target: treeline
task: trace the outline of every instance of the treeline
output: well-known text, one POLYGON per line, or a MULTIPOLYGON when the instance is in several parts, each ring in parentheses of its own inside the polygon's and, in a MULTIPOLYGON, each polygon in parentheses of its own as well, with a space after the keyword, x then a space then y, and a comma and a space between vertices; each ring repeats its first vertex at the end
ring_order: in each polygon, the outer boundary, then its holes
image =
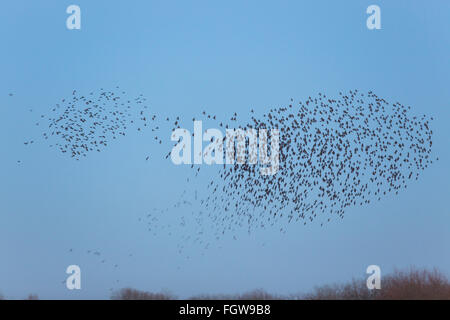
MULTIPOLYGON (((269 293, 262 289, 258 289, 238 294, 202 294, 189 297, 186 299, 197 300, 313 300, 450 300, 450 282, 447 276, 443 273, 436 269, 431 270, 412 268, 405 271, 395 271, 390 274, 382 276, 381 281, 381 289, 377 290, 368 290, 365 278, 355 279, 346 283, 321 286, 314 288, 311 292, 286 295, 281 295, 269 293)), ((131 288, 124 288, 117 291, 113 292, 110 298, 113 300, 174 300, 180 298, 169 292, 155 292, 143 291, 131 288)), ((30 294, 24 300, 37 300, 39 299, 37 294, 30 294)), ((5 300, 4 296, 0 294, 0 300, 5 300)))
MULTIPOLYGON (((297 300, 423 300, 450 300, 450 281, 444 274, 436 269, 431 270, 411 268, 410 270, 404 271, 396 271, 391 274, 382 276, 381 285, 381 289, 377 290, 368 290, 365 278, 355 279, 347 283, 329 285, 317 287, 310 292, 302 294, 280 295, 269 293, 262 289, 258 289, 240 294, 204 294, 188 297, 188 299, 197 300, 279 300, 279 299, 288 300, 292 299, 297 300)), ((178 297, 170 293, 165 292, 155 293, 128 288, 124 288, 112 294, 111 299, 118 300, 164 300, 177 299, 178 297)))

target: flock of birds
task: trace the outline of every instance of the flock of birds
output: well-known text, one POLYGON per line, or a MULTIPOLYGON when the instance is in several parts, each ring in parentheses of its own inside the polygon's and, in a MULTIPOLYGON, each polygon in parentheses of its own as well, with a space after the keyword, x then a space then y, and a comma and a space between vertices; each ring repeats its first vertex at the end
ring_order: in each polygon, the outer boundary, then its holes
MULTIPOLYGON (((299 222, 305 225, 316 220, 322 225, 334 218, 343 218, 347 208, 359 205, 365 205, 406 188, 409 180, 416 179, 434 160, 431 155, 432 143, 431 117, 411 115, 411 107, 396 102, 391 103, 371 92, 363 93, 357 90, 351 90, 336 97, 329 97, 323 93, 299 103, 292 101, 288 106, 275 108, 257 117, 253 109, 241 120, 235 111, 229 119, 222 119, 205 111, 191 120, 214 121, 221 130, 229 129, 256 130, 266 129, 269 134, 267 138, 256 141, 238 139, 232 144, 236 149, 256 147, 271 151, 270 145, 274 137, 270 136, 271 128, 279 131, 279 168, 274 175, 262 175, 259 170, 267 166, 261 163, 251 164, 250 154, 245 154, 244 163, 220 165, 213 175, 208 169, 206 192, 200 192, 202 198, 185 191, 171 210, 184 207, 178 226, 184 227, 189 219, 195 223, 197 230, 193 235, 191 227, 179 246, 180 253, 190 240, 202 244, 206 250, 209 245, 205 234, 212 231, 217 239, 226 234, 231 234, 235 239, 237 230, 273 227, 277 224, 284 233, 286 223, 299 222), (190 215, 186 215, 188 206, 192 207, 190 215)), ((91 152, 101 152, 111 141, 125 135, 130 130, 138 131, 151 130, 153 141, 162 145, 162 137, 169 139, 172 131, 191 121, 178 116, 170 118, 151 113, 144 95, 131 98, 118 86, 114 90, 100 90, 84 95, 74 90, 71 96, 63 99, 51 109, 50 115, 41 115, 41 120, 48 121, 41 136, 46 140, 52 139, 51 146, 77 160, 87 156, 91 152), (173 127, 171 131, 162 130, 167 124, 173 127)), ((138 219, 153 233, 165 229, 170 233, 179 233, 171 229, 171 225, 162 226, 155 210, 138 219)), ((199 176, 205 166, 190 165, 193 175, 187 178, 187 190, 191 189, 192 180, 199 176)), ((170 151, 162 157, 170 160, 170 151)), ((34 143, 33 139, 23 143, 27 145, 34 143)), ((159 211, 166 215, 167 208, 159 211)))
MULTIPOLYGON (((410 179, 418 179, 421 172, 433 162, 431 153, 432 141, 431 118, 410 115, 410 108, 398 102, 391 104, 371 91, 365 94, 356 90, 338 94, 338 98, 329 97, 321 93, 295 105, 273 109, 259 118, 251 116, 251 123, 239 128, 247 129, 276 128, 280 131, 279 169, 275 175, 261 175, 258 166, 246 164, 224 165, 220 173, 220 179, 212 179, 208 188, 212 191, 203 202, 210 212, 226 211, 224 215, 212 214, 218 234, 242 227, 250 228, 272 226, 281 220, 288 222, 302 221, 305 225, 321 218, 321 226, 333 218, 343 218, 346 210, 349 206, 363 205, 406 188, 410 179)), ((235 113, 231 121, 238 121, 235 113)))
MULTIPOLYGON (((142 94, 137 97, 131 98, 117 86, 115 91, 101 89, 85 95, 80 94, 74 89, 70 97, 63 99, 52 108, 50 114, 41 116, 41 121, 37 122, 35 126, 40 126, 43 121, 47 121, 42 136, 45 140, 53 140, 50 146, 58 149, 61 153, 66 154, 77 160, 86 156, 91 152, 100 152, 107 147, 110 141, 126 135, 127 131, 134 127, 138 132, 149 127, 154 133, 159 130, 159 126, 150 126, 151 120, 156 120, 156 115, 150 116, 147 111, 146 99, 142 94)), ((34 140, 24 141, 25 145, 32 144, 34 140)), ((161 139, 154 137, 161 144, 161 139)))

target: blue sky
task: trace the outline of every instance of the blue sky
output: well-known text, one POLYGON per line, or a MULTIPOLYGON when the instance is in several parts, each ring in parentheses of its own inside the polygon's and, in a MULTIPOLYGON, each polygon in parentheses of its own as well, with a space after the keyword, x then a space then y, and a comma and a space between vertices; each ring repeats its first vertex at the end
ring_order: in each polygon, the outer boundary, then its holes
MULTIPOLYGON (((109 298, 110 290, 128 286, 150 291, 169 290, 182 297, 202 293, 231 293, 260 288, 277 293, 306 291, 317 285, 344 281, 364 275, 367 265, 378 264, 383 273, 412 265, 428 267, 435 266, 450 274, 450 213, 446 202, 450 189, 449 146, 450 6, 449 1, 170 1, 17 1, 5 1, 0 12, 0 71, 0 292, 11 298, 20 298, 32 292, 43 298, 109 298), (63 155, 38 138, 42 131, 35 123, 63 98, 70 97, 72 90, 86 92, 119 86, 133 96, 144 94, 153 113, 190 119, 204 110, 225 118, 236 112, 246 115, 252 107, 261 114, 273 107, 285 106, 292 98, 297 101, 322 92, 335 97, 340 90, 372 90, 385 99, 411 106, 415 114, 433 116, 433 154, 440 158, 404 191, 363 207, 349 208, 343 220, 332 222, 322 229, 317 225, 289 225, 285 234, 269 229, 249 235, 244 232, 237 239, 209 239, 212 246, 206 251, 193 244, 181 255, 176 248, 184 238, 178 231, 149 233, 138 219, 154 209, 166 210, 159 223, 165 225, 198 208, 173 208, 183 190, 201 189, 208 177, 185 182, 189 169, 175 166, 163 157, 171 147, 169 127, 161 145, 154 144, 149 133, 133 133, 110 144, 106 150, 77 162, 63 155), (66 266, 78 264, 82 271, 82 290, 68 291, 63 284, 66 266), (66 30, 66 7, 75 3, 82 8, 82 30, 66 30), (375 3, 381 7, 382 29, 370 31, 366 26, 366 7, 375 3), (100 250, 107 264, 88 254, 87 250, 100 250), (27 148, 22 144, 32 136, 37 142, 27 148), (151 161, 144 161, 148 153, 156 156, 151 161)), ((187 227, 183 234, 194 232, 187 227)))

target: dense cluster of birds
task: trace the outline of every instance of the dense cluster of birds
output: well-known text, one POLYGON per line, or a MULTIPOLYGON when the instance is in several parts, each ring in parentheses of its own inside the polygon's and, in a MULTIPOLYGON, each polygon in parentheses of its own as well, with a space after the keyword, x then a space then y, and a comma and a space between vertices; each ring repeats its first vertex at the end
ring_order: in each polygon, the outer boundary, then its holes
MULTIPOLYGON (((249 120, 240 120, 236 111, 228 120, 219 120, 218 116, 204 112, 191 120, 215 121, 221 129, 240 129, 244 131, 268 132, 266 137, 259 135, 257 141, 246 138, 229 143, 224 139, 224 149, 236 156, 243 150, 258 150, 261 160, 261 150, 266 150, 268 158, 273 155, 271 130, 276 129, 278 133, 279 152, 278 159, 279 167, 274 174, 262 175, 260 169, 268 166, 255 161, 257 154, 246 153, 239 163, 225 164, 211 177, 207 187, 208 192, 199 201, 201 219, 209 219, 215 227, 217 235, 242 227, 255 228, 271 226, 280 221, 309 223, 320 218, 322 225, 334 217, 342 219, 347 207, 366 204, 407 187, 408 180, 415 179, 433 162, 431 154, 432 142, 431 118, 411 115, 411 108, 398 102, 390 103, 371 91, 363 93, 353 89, 334 98, 321 93, 297 104, 292 101, 288 106, 274 108, 260 116, 256 116, 252 108, 249 120)), ((148 129, 155 133, 153 139, 161 145, 162 141, 156 134, 166 124, 170 124, 173 130, 181 127, 182 120, 179 116, 170 118, 150 114, 145 97, 141 94, 134 98, 129 98, 125 91, 116 86, 116 90, 99 90, 83 95, 74 90, 69 98, 63 99, 51 109, 53 114, 40 116, 47 119, 48 125, 43 135, 44 139, 57 138, 52 146, 78 160, 93 151, 99 152, 108 145, 109 141, 125 135, 128 129, 140 131, 148 129)), ((200 173, 202 167, 191 164, 195 179, 200 173)), ((193 199, 184 196, 182 203, 192 205, 193 199)), ((164 159, 171 157, 169 150, 164 159)), ((34 139, 23 143, 32 144, 34 139)))
MULTIPOLYGON (((92 152, 101 152, 113 140, 126 135, 127 131, 132 129, 140 131, 148 127, 155 132, 160 128, 154 124, 157 115, 150 115, 145 97, 141 94, 131 99, 118 85, 114 90, 103 90, 93 91, 86 95, 80 94, 74 89, 70 97, 64 98, 51 109, 51 113, 47 115, 41 115, 41 120, 46 120, 47 124, 42 135, 44 139, 54 141, 50 146, 55 147, 61 152, 77 160, 92 152)), ((33 140, 23 142, 25 145, 32 144, 33 140)), ((161 144, 161 140, 156 136, 155 140, 161 144)), ((38 127, 41 122, 35 123, 38 127)))
MULTIPOLYGON (((433 162, 431 154, 432 142, 431 118, 411 115, 411 108, 398 102, 392 104, 370 91, 366 94, 353 90, 346 93, 340 93, 338 98, 329 97, 321 93, 295 105, 292 100, 288 106, 272 109, 261 117, 252 116, 249 124, 238 123, 236 112, 230 120, 236 123, 235 127, 245 130, 278 129, 281 135, 279 145, 279 169, 274 175, 262 175, 259 170, 262 165, 251 165, 249 157, 254 155, 247 153, 245 163, 222 166, 219 175, 209 182, 209 194, 202 202, 213 221, 217 234, 244 227, 249 229, 270 226, 282 221, 302 221, 304 225, 320 218, 322 225, 334 217, 342 219, 347 208, 351 206, 364 205, 407 187, 409 180, 417 180, 421 172, 433 162)), ((270 150, 270 138, 257 142, 262 149, 270 150)), ((250 150, 255 141, 246 140, 246 149, 250 150)), ((242 147, 242 142, 235 141, 235 149, 242 147)))
MULTIPOLYGON (((341 220, 349 207, 366 205, 407 188, 409 181, 418 179, 421 172, 433 163, 431 117, 413 115, 410 107, 397 102, 391 103, 372 92, 363 93, 356 90, 351 90, 334 98, 322 93, 297 104, 291 103, 285 107, 274 108, 259 117, 251 110, 250 120, 240 120, 236 111, 229 120, 217 124, 223 129, 240 129, 246 132, 253 130, 260 133, 263 128, 268 135, 256 141, 248 137, 239 137, 230 145, 235 148, 231 152, 225 136, 223 143, 224 150, 237 158, 242 150, 247 151, 241 161, 220 166, 216 175, 208 175, 207 193, 203 192, 194 210, 188 210, 197 199, 197 191, 194 196, 184 191, 174 208, 183 205, 185 214, 178 226, 186 226, 185 215, 194 222, 183 239, 182 247, 189 241, 208 247, 210 242, 203 242, 202 235, 213 232, 217 240, 227 232, 236 240, 236 230, 272 227, 277 224, 282 232, 286 232, 286 223, 299 222, 305 225, 318 219, 321 226, 335 218, 341 220), (266 150, 272 157, 271 128, 279 131, 279 168, 271 174, 262 175, 260 169, 268 166, 255 161, 254 150, 266 150)), ((201 173, 202 165, 191 165, 193 176, 187 179, 188 183, 201 173)), ((204 112, 193 120, 218 120, 217 116, 204 112)), ((212 150, 204 149, 204 155, 212 150)))

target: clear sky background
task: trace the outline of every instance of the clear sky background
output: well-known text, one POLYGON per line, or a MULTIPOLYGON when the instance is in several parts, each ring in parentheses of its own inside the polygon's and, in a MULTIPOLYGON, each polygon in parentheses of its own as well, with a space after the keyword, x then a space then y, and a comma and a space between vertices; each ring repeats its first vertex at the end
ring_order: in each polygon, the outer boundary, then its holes
MULTIPOLYGON (((139 1, 2 1, 0 16, 0 292, 8 298, 23 298, 29 293, 37 293, 42 298, 108 298, 111 290, 127 286, 150 291, 168 290, 181 297, 203 293, 234 293, 259 288, 281 294, 307 291, 317 285, 346 281, 364 275, 368 265, 378 264, 384 274, 408 266, 437 267, 450 274, 450 212, 447 201, 450 194, 449 104, 450 100, 450 2, 445 0, 421 1, 139 1), (183 239, 178 231, 150 233, 138 219, 154 209, 168 209, 160 224, 169 224, 183 209, 195 212, 196 208, 173 208, 184 189, 191 191, 208 181, 207 176, 186 184, 187 171, 162 158, 171 146, 169 128, 161 146, 154 144, 149 133, 133 133, 110 144, 106 150, 77 162, 51 148, 38 137, 43 130, 34 124, 63 98, 69 97, 74 89, 86 93, 100 88, 111 89, 118 85, 133 96, 144 94, 153 113, 164 115, 179 115, 189 119, 205 110, 226 118, 235 112, 246 115, 252 107, 260 113, 322 92, 335 97, 342 90, 371 90, 389 101, 412 106, 412 113, 433 116, 433 155, 440 158, 404 191, 365 206, 347 209, 345 218, 326 225, 290 225, 285 234, 276 228, 219 240, 211 239, 208 250, 193 245, 180 254, 176 248, 183 239), (65 269, 70 264, 80 265, 82 272, 82 290, 68 291, 62 282, 66 278, 65 269), (71 4, 80 5, 82 13, 82 30, 66 30, 66 7, 71 4), (377 3, 381 8, 382 29, 370 31, 366 26, 366 7, 377 3), (106 263, 86 251, 99 250, 106 263), (23 141, 36 137, 34 145, 25 147, 23 141), (148 153, 156 156, 150 161, 144 161, 148 153)), ((191 129, 192 121, 183 125, 191 129)))

